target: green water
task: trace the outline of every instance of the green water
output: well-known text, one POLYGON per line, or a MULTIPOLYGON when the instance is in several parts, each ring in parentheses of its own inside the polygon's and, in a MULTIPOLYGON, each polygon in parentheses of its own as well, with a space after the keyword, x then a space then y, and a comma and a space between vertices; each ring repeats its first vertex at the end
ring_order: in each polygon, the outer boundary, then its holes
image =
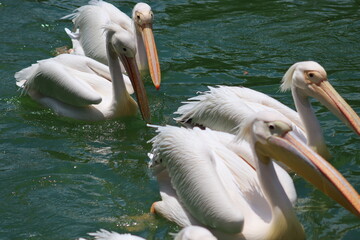
MULTIPOLYGON (((154 131, 146 127, 140 117, 96 123, 84 123, 57 117, 49 110, 43 108, 25 96, 21 97, 15 85, 14 73, 38 60, 51 57, 52 51, 57 47, 71 44, 62 28, 71 26, 71 22, 59 19, 88 1, 0 0, 0 216, 0 239, 75 239, 100 228, 137 234, 149 239, 171 239, 168 233, 179 231, 177 226, 165 220, 148 214, 152 203, 160 199, 157 184, 147 167, 148 162, 147 153, 152 147, 146 142, 154 136, 154 131)), ((243 85, 266 93, 293 107, 291 93, 280 93, 278 89, 280 79, 289 66, 297 61, 315 60, 324 66, 333 85, 355 110, 360 113, 360 5, 358 1, 313 1, 309 0, 297 1, 200 1, 171 0, 171 1, 149 1, 155 14, 154 32, 158 48, 162 71, 162 87, 157 92, 148 80, 146 85, 155 124, 174 124, 173 113, 183 101, 210 86, 222 84, 231 85, 243 85)), ((308 239, 360 239, 360 221, 333 201, 298 177, 294 178, 298 193, 297 216, 304 226, 308 239)), ((328 145, 333 157, 332 162, 356 189, 360 191, 360 139, 322 106, 314 101, 315 111, 321 122, 328 145)), ((110 1, 129 14, 136 1, 110 1)))

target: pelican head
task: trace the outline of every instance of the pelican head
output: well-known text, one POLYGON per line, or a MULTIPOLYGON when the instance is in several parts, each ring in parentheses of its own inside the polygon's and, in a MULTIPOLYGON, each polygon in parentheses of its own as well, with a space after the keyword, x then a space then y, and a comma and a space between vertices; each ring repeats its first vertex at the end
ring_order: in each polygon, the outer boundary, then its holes
POLYGON ((113 32, 110 42, 111 40, 111 45, 112 45, 115 52, 116 52, 118 56, 122 56, 130 58, 135 58, 136 52, 136 43, 134 42, 134 38, 133 34, 126 30, 117 26, 118 25, 112 25, 107 28, 109 33, 111 31, 113 32))
POLYGON ((310 96, 315 98, 328 108, 329 110, 360 136, 360 118, 356 113, 337 92, 328 81, 325 69, 318 63, 311 61, 306 61, 304 62, 299 62, 292 65, 283 77, 281 88, 284 91, 290 89, 300 95, 305 96, 310 96))
POLYGON ((148 4, 140 2, 141 3, 136 4, 133 9, 133 13, 132 18, 133 16, 133 20, 137 25, 138 27, 145 26, 143 25, 148 24, 152 25, 153 19, 153 13, 150 6, 148 4))
POLYGON ((150 73, 153 83, 158 90, 160 87, 161 77, 160 66, 158 58, 157 50, 154 38, 152 26, 153 22, 154 15, 149 5, 145 3, 137 3, 133 9, 132 18, 136 27, 136 31, 140 32, 145 45, 146 51, 150 73))
MULTIPOLYGON (((360 196, 350 184, 335 168, 309 147, 298 139, 292 132, 291 124, 282 117, 269 112, 266 112, 262 114, 258 114, 250 121, 252 128, 253 135, 251 136, 254 148, 258 158, 258 165, 269 165, 270 159, 274 159, 285 164, 295 172, 304 178, 330 197, 357 216, 360 216, 360 196)), ((260 167, 256 169, 262 169, 260 167)))
MULTIPOLYGON (((136 45, 134 39, 134 35, 130 32, 126 30, 115 24, 111 24, 105 27, 105 31, 107 32, 107 41, 109 45, 108 50, 108 54, 114 58, 119 57, 132 83, 137 99, 141 114, 144 120, 148 122, 150 121, 150 113, 148 101, 145 90, 135 58, 136 52, 136 45)), ((111 69, 111 65, 109 61, 109 66, 111 69)), ((122 74, 120 71, 117 75, 118 74, 122 74)))

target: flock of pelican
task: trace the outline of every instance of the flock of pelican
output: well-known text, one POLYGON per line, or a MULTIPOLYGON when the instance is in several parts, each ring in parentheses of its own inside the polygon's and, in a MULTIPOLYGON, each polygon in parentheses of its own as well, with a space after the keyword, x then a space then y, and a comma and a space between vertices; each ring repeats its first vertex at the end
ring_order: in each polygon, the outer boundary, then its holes
MULTIPOLYGON (((209 91, 192 98, 174 113, 181 115, 175 119, 184 127, 148 125, 156 129, 158 134, 151 140, 150 166, 159 183, 161 200, 151 205, 151 212, 160 215, 184 228, 174 239, 305 239, 305 232, 293 208, 297 198, 295 186, 288 171, 294 172, 305 179, 356 216, 360 217, 360 196, 347 180, 327 161, 330 157, 320 125, 310 104, 309 97, 317 99, 353 131, 360 136, 360 118, 330 84, 325 69, 314 61, 297 62, 289 68, 282 80, 281 91, 291 89, 297 112, 265 94, 243 87, 209 87, 209 91)), ((53 58, 39 61, 15 74, 18 86, 36 101, 52 109, 59 115, 81 120, 96 121, 137 114, 138 106, 145 122, 150 122, 150 110, 142 78, 143 73, 149 72, 155 87, 159 89, 161 80, 160 67, 152 29, 153 13, 149 5, 142 3, 135 4, 131 18, 112 5, 100 0, 93 0, 64 18, 71 18, 74 24, 74 31, 66 30, 73 43, 72 54, 62 54, 53 58), (136 93, 137 102, 129 95, 136 93)), ((103 230, 89 234, 97 239, 142 239, 138 237, 103 230)))

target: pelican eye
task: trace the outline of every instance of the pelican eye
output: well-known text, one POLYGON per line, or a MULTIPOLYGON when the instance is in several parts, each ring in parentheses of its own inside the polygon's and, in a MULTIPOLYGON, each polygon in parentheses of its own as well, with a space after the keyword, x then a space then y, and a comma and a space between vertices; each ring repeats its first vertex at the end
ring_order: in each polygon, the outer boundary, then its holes
POLYGON ((137 19, 140 20, 140 15, 137 15, 137 19))
POLYGON ((318 84, 325 80, 326 80, 327 76, 326 78, 326 74, 327 73, 323 74, 317 71, 309 71, 307 72, 306 73, 306 81, 307 79, 308 83, 313 84, 318 84))
POLYGON ((122 48, 124 49, 122 50, 126 52, 128 50, 126 48, 122 48))
POLYGON ((272 124, 270 124, 269 127, 270 130, 274 130, 275 128, 276 127, 272 124))

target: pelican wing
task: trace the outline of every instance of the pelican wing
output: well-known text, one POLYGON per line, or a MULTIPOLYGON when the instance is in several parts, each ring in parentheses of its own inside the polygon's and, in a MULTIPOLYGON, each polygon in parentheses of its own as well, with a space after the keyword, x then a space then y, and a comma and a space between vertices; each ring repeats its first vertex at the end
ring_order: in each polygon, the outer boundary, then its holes
POLYGON ((144 238, 133 235, 128 233, 122 234, 112 231, 110 232, 104 229, 99 229, 101 230, 92 233, 88 233, 88 234, 98 240, 144 240, 144 238))
POLYGON ((66 28, 64 29, 67 34, 70 38, 72 42, 72 51, 71 49, 70 53, 78 55, 85 55, 84 51, 80 42, 79 41, 80 36, 78 28, 75 32, 71 32, 68 28, 66 28))
POLYGON ((79 28, 78 40, 83 50, 85 55, 98 61, 104 64, 108 64, 106 52, 105 36, 104 31, 104 26, 110 23, 110 19, 106 11, 100 7, 95 5, 85 5, 75 10, 73 14, 68 15, 62 18, 72 18, 75 26, 75 29, 79 28))
MULTIPOLYGON (((76 67, 76 65, 72 68, 59 62, 56 58, 51 58, 49 59, 43 60, 27 68, 26 68, 15 74, 18 84, 23 83, 23 85, 27 91, 36 91, 42 95, 54 98, 74 106, 83 106, 100 103, 102 99, 98 92, 97 92, 88 84, 82 80, 82 77, 95 81, 96 75, 80 71, 76 67)), ((67 55, 73 57, 77 57, 74 55, 67 55)), ((78 66, 83 64, 77 62, 78 66)), ((79 61, 81 58, 77 58, 79 61)))
POLYGON ((196 132, 188 129, 167 126, 158 128, 159 133, 152 141, 154 145, 154 151, 157 152, 156 157, 161 159, 157 161, 165 165, 171 179, 171 183, 176 192, 180 202, 193 217, 203 224, 222 231, 232 233, 236 233, 241 231, 243 224, 243 217, 237 205, 234 201, 235 196, 239 191, 231 174, 224 164, 219 153, 210 149, 217 146, 209 146, 206 138, 210 137, 198 128, 196 132))
POLYGON ((199 225, 200 223, 195 219, 191 215, 184 207, 179 201, 179 199, 173 187, 172 188, 171 180, 168 175, 168 173, 166 170, 161 172, 156 175, 159 183, 161 201, 156 202, 153 206, 156 213, 173 222, 182 227, 193 225, 199 225))
MULTIPOLYGON (((88 80, 87 76, 83 76, 82 79, 90 83, 93 78, 96 83, 102 83, 104 79, 110 82, 112 81, 110 73, 108 66, 90 58, 84 57, 77 57, 81 59, 80 60, 76 58, 71 57, 71 55, 64 55, 60 58, 56 58, 63 64, 67 64, 70 68, 74 68, 74 66, 82 72, 88 73, 92 75, 88 80)), ((128 93, 133 95, 134 91, 131 81, 127 75, 123 74, 123 79, 128 93)), ((106 91, 104 94, 108 94, 109 86, 101 84, 90 84, 93 85, 97 85, 98 90, 105 87, 106 91)))
POLYGON ((113 22, 119 25, 127 30, 131 30, 132 32, 131 25, 132 25, 131 18, 129 17, 115 6, 107 2, 100 0, 92 0, 88 3, 91 5, 94 5, 99 7, 105 11, 108 15, 112 22, 113 22))
POLYGON ((175 236, 174 240, 197 240, 195 239, 201 240, 214 240, 218 239, 207 229, 199 226, 189 226, 185 228, 184 228, 177 234, 175 236))
POLYGON ((212 129, 232 133, 238 132, 240 124, 253 113, 260 111, 276 111, 285 116, 290 120, 301 138, 304 139, 305 135, 302 129, 302 123, 298 115, 295 111, 263 93, 243 87, 234 87, 220 86, 216 88, 209 87, 209 91, 203 93, 195 97, 188 99, 191 100, 179 108, 175 113, 181 115, 177 118, 175 120, 184 124, 200 125, 208 127, 212 129))
MULTIPOLYGON (((87 57, 78 55, 67 54, 63 54, 53 58, 39 61, 35 64, 16 73, 15 76, 18 87, 24 87, 26 91, 34 91, 44 96, 50 97, 73 106, 79 106, 81 107, 101 103, 102 97, 111 96, 112 92, 110 72, 107 66, 87 57)), ((126 87, 130 94, 134 92, 129 78, 125 75, 123 75, 126 87)))
POLYGON ((79 29, 78 36, 78 42, 83 50, 84 54, 89 57, 98 61, 104 64, 108 64, 105 41, 104 26, 109 24, 112 22, 119 25, 125 29, 132 31, 131 24, 131 19, 125 14, 111 4, 103 1, 94 0, 89 2, 89 4, 81 7, 77 9, 73 13, 63 17, 63 19, 72 19, 74 23, 75 27, 79 29))
MULTIPOLYGON (((167 168, 157 175, 163 202, 155 206, 155 210, 165 217, 181 226, 196 225, 202 224, 221 231, 231 233, 240 232, 242 227, 242 216, 252 216, 264 223, 268 222, 272 217, 270 207, 265 198, 260 186, 255 169, 252 165, 254 161, 254 156, 247 142, 235 142, 236 137, 231 134, 215 131, 209 129, 203 130, 195 127, 193 130, 166 126, 157 128, 159 133, 153 140, 153 152, 152 165, 159 169, 159 164, 167 168), (163 176, 169 174, 168 178, 163 176)), ((296 192, 291 178, 286 171, 274 163, 275 170, 279 176, 280 182, 293 205, 296 200, 296 192)))

